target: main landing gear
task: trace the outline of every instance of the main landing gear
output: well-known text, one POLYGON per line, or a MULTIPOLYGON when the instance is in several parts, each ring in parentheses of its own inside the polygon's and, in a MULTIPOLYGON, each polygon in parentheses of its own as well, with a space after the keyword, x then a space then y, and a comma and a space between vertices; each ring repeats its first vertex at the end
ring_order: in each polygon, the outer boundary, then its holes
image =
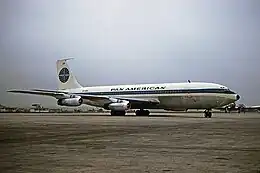
MULTIPOLYGON (((141 110, 143 109, 135 111, 136 116, 149 116, 150 112, 149 110, 141 110)), ((117 111, 111 110, 111 116, 125 116, 126 115, 126 111, 117 111)))
POLYGON ((141 109, 142 110, 136 110, 135 112, 136 116, 149 116, 150 112, 149 110, 145 110, 141 109))
POLYGON ((212 117, 212 113, 210 109, 206 109, 204 112, 204 117, 207 118, 211 118, 212 117))
POLYGON ((126 112, 124 111, 115 111, 111 110, 111 116, 125 116, 126 112))

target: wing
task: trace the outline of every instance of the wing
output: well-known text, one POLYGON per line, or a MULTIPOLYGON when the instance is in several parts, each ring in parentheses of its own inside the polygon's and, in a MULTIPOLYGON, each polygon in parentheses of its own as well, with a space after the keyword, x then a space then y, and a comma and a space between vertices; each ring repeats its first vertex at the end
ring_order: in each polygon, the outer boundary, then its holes
POLYGON ((8 90, 7 92, 15 93, 28 94, 36 95, 47 96, 51 96, 57 98, 61 98, 66 96, 65 93, 56 92, 42 91, 26 90, 17 90, 13 89, 15 90, 8 90))
POLYGON ((260 110, 260 106, 248 106, 243 109, 254 110, 260 110))
POLYGON ((258 109, 260 108, 260 106, 250 106, 247 108, 258 109))
POLYGON ((104 101, 105 103, 110 102, 116 102, 116 100, 125 100, 131 102, 129 103, 138 104, 151 104, 153 105, 158 104, 160 103, 158 99, 152 99, 134 98, 116 97, 102 96, 98 95, 80 94, 76 93, 78 94, 70 93, 65 91, 53 90, 38 89, 34 89, 32 90, 9 90, 6 92, 16 93, 29 94, 36 95, 49 96, 54 97, 58 99, 65 98, 69 98, 71 94, 72 95, 76 95, 79 96, 83 99, 94 101, 104 101))

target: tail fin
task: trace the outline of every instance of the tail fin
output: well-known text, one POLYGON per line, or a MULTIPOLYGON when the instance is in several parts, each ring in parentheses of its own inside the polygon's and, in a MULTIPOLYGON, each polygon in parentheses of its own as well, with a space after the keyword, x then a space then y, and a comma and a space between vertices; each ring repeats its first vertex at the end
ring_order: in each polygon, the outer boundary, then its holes
POLYGON ((65 89, 80 88, 82 87, 78 82, 76 78, 73 74, 68 65, 66 61, 74 58, 69 58, 65 59, 57 60, 56 64, 57 70, 58 85, 58 89, 65 89))

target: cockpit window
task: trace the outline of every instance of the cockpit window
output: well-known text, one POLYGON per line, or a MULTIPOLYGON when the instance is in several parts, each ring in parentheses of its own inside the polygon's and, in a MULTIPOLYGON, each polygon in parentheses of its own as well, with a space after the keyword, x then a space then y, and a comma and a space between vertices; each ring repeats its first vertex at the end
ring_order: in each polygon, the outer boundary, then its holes
POLYGON ((225 93, 230 94, 235 94, 235 92, 231 91, 228 87, 226 90, 225 88, 225 93))
POLYGON ((218 87, 220 88, 219 92, 220 92, 228 94, 235 94, 235 92, 234 92, 228 88, 223 86, 220 86, 222 87, 218 87))

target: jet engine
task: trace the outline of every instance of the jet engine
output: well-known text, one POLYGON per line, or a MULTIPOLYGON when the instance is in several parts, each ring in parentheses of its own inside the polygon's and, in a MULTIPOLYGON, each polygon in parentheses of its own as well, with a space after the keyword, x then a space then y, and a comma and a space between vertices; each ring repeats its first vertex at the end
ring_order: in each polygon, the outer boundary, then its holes
POLYGON ((73 98, 59 99, 57 102, 57 104, 61 106, 79 106, 83 103, 83 99, 80 97, 75 97, 77 98, 73 98))
POLYGON ((114 111, 124 111, 130 109, 130 105, 129 101, 120 101, 122 102, 109 103, 111 104, 107 105, 107 108, 114 111))

